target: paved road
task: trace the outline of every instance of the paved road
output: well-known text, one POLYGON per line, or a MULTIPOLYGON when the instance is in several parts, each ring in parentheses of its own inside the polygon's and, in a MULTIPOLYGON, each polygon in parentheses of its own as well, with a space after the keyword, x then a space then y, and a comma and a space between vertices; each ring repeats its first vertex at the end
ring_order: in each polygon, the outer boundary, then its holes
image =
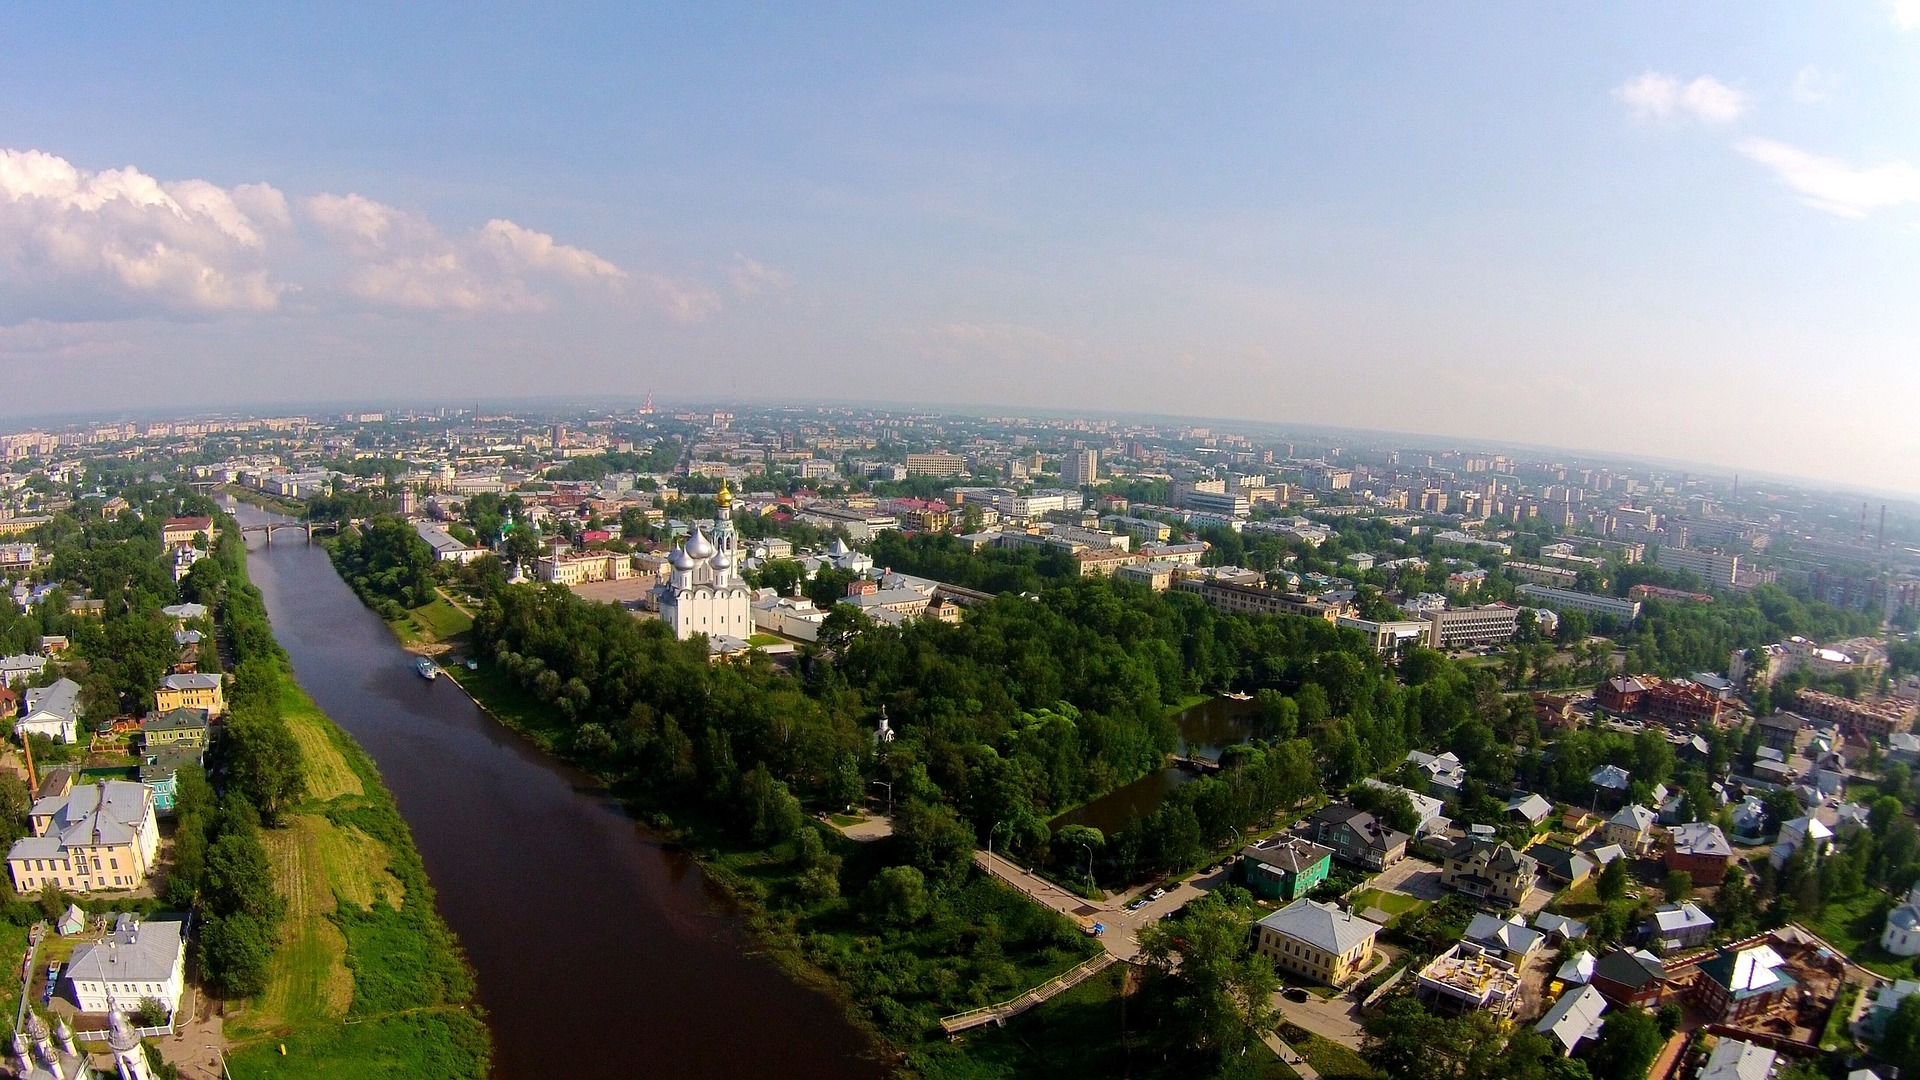
POLYGON ((1090 900, 1069 892, 1037 875, 1029 873, 1000 855, 975 851, 976 865, 1037 901, 1083 924, 1098 922, 1107 927, 1101 938, 1102 946, 1122 960, 1131 960, 1139 951, 1136 935, 1139 928, 1178 911, 1193 899, 1227 882, 1229 870, 1222 869, 1211 874, 1196 875, 1167 890, 1161 898, 1149 901, 1138 910, 1126 910, 1126 894, 1098 901, 1090 900))
POLYGON ((1283 1020, 1318 1035, 1351 1048, 1359 1048, 1364 1034, 1357 1001, 1341 993, 1325 1000, 1310 992, 1305 1003, 1287 1000, 1278 992, 1271 999, 1271 1006, 1282 1015, 1283 1020))

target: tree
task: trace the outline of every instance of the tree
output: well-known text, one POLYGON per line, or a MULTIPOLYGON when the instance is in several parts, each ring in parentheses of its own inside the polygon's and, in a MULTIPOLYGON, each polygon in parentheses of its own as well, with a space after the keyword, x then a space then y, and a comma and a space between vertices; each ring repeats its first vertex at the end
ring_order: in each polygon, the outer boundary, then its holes
POLYGON ((1213 896, 1191 902, 1178 922, 1153 924, 1139 932, 1142 957, 1179 1037, 1195 1050, 1220 1058, 1239 1050, 1272 1022, 1271 999, 1279 984, 1270 961, 1250 951, 1249 917, 1213 896))
POLYGON ((1619 900, 1625 896, 1628 883, 1626 860, 1622 858, 1616 858, 1607 863, 1600 874, 1596 885, 1598 894, 1603 901, 1610 904, 1619 900))
POLYGON ((1913 1074, 1920 1069, 1920 995, 1910 995, 1902 1000, 1892 1016, 1888 1018, 1877 1050, 1881 1058, 1899 1067, 1903 1076, 1913 1074))
MULTIPOLYGON (((1053 835, 1053 843, 1060 848, 1071 851, 1076 855, 1084 853, 1086 857, 1086 866, 1091 866, 1093 855, 1105 845, 1106 839, 1104 835, 1099 829, 1088 826, 1074 824, 1062 827, 1053 835)), ((1092 875, 1090 869, 1087 876, 1091 884, 1092 875)))
POLYGON ((201 967, 214 988, 227 998, 245 998, 258 994, 265 989, 274 943, 272 931, 262 920, 243 912, 206 919, 200 930, 201 967))
POLYGON ((805 814, 798 800, 793 796, 785 783, 773 778, 764 764, 759 764, 742 776, 738 801, 743 823, 749 838, 756 844, 766 846, 782 842, 800 832, 805 826, 805 814))
POLYGON ((1642 1080, 1663 1045, 1659 1022, 1653 1014, 1640 1009, 1619 1009, 1609 1011, 1588 1057, 1591 1069, 1598 1076, 1622 1080, 1642 1080))
POLYGON ((927 888, 926 880, 920 871, 909 865, 884 868, 870 883, 861 897, 861 906, 869 918, 881 924, 903 927, 918 922, 932 909, 932 898, 927 888))
POLYGON ((1689 872, 1682 870, 1674 870, 1667 875, 1664 882, 1664 896, 1669 903, 1678 903, 1687 899, 1693 894, 1693 878, 1689 872))
MULTIPOLYGON (((236 703, 225 724, 221 742, 233 787, 253 805, 269 823, 275 821, 280 811, 298 801, 306 791, 301 748, 283 719, 272 708, 244 707, 236 703)), ((255 680, 275 680, 270 684, 277 687, 278 673, 257 675, 247 670, 250 665, 243 665, 236 686, 255 680)))

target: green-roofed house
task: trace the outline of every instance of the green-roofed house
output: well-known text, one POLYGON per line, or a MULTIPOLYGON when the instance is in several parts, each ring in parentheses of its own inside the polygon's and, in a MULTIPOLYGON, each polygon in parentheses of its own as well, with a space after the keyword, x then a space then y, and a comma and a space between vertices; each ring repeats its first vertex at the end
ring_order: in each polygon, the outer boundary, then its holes
POLYGON ((142 725, 145 747, 149 754, 161 749, 188 749, 202 751, 207 747, 210 725, 209 714, 207 710, 182 707, 150 715, 142 725))
POLYGON ((1249 891, 1264 899, 1287 902, 1308 894, 1329 875, 1332 850, 1297 836, 1283 835, 1247 847, 1240 852, 1241 877, 1249 891))

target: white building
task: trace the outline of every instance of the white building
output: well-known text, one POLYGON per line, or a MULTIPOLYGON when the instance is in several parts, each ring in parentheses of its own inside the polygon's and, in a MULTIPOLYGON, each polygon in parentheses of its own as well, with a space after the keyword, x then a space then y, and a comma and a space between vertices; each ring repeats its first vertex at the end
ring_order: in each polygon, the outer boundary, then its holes
POLYGON ((442 528, 429 522, 421 521, 413 523, 417 533, 433 549, 435 561, 448 561, 464 564, 490 554, 487 549, 467 545, 442 528))
POLYGON ((141 922, 135 916, 122 914, 107 940, 76 946, 67 974, 75 1001, 82 1013, 106 1013, 111 1008, 135 1010, 144 999, 154 999, 165 1005, 170 1015, 178 1008, 184 987, 185 944, 180 921, 141 922))
POLYGON ((72 744, 77 740, 79 683, 63 678, 48 686, 29 689, 26 693, 22 718, 16 723, 15 731, 18 736, 43 735, 65 744, 72 744))
POLYGON ((738 571, 738 543, 731 521, 732 496, 724 482, 717 496, 719 511, 712 540, 698 527, 669 557, 668 583, 655 589, 660 616, 682 641, 700 633, 714 639, 722 636, 744 640, 755 632, 750 591, 738 571))
POLYGON ((1890 911, 1880 939, 1882 947, 1890 954, 1902 957, 1920 955, 1920 884, 1916 884, 1909 892, 1904 903, 1890 911))

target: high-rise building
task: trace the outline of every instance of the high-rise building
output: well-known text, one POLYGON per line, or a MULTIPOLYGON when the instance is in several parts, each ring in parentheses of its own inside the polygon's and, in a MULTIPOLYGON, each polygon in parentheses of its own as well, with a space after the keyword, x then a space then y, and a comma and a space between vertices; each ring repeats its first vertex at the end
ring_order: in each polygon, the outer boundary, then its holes
POLYGON ((1078 487, 1092 485, 1098 481, 1098 451, 1093 449, 1068 450, 1063 460, 1061 472, 1063 482, 1069 486, 1078 487))
POLYGON ((922 453, 909 453, 906 457, 906 471, 908 476, 931 476, 940 477, 964 475, 966 471, 966 462, 964 457, 944 451, 934 451, 922 453))

